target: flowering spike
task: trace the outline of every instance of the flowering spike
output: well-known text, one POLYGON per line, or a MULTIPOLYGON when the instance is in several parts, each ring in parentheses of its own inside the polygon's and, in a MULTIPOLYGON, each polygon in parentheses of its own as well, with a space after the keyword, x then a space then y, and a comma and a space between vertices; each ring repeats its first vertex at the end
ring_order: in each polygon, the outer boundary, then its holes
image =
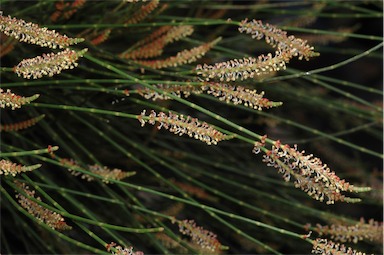
POLYGON ((181 221, 177 221, 179 228, 180 233, 191 237, 193 243, 198 244, 201 248, 206 249, 212 252, 218 251, 222 247, 221 243, 217 240, 217 236, 213 233, 207 230, 206 230, 199 226, 196 226, 196 223, 192 220, 185 220, 181 221))
POLYGON ((41 167, 41 164, 37 164, 29 166, 25 166, 19 165, 8 160, 3 159, 1 160, 0 161, 0 175, 6 175, 10 174, 10 175, 14 176, 19 173, 32 171, 41 167))
MULTIPOLYGON (((21 206, 27 210, 33 216, 40 221, 43 222, 53 229, 60 230, 67 230, 72 228, 66 224, 63 217, 59 214, 48 209, 43 207, 34 201, 25 196, 20 193, 16 195, 21 206)), ((24 191, 27 195, 31 197, 35 197, 35 191, 28 189, 30 188, 24 184, 26 183, 15 182, 16 185, 24 191)), ((37 200, 41 201, 40 197, 36 197, 37 200)))
POLYGON ((172 30, 172 26, 162 26, 155 30, 149 35, 135 43, 133 47, 137 47, 142 45, 147 44, 149 43, 168 32, 171 28, 172 30))
POLYGON ((176 56, 172 56, 166 59, 158 60, 151 60, 143 61, 145 60, 137 61, 136 62, 136 63, 156 69, 160 69, 168 67, 175 67, 184 64, 193 62, 205 55, 221 38, 219 38, 215 40, 197 47, 193 48, 189 50, 184 50, 180 52, 178 52, 176 56))
POLYGON ((203 86, 203 90, 207 90, 207 93, 219 98, 221 101, 225 101, 228 103, 232 103, 236 105, 243 104, 247 107, 259 110, 261 110, 264 108, 269 108, 278 106, 282 105, 282 102, 272 102, 262 96, 264 96, 264 92, 257 94, 256 90, 252 90, 239 86, 235 87, 227 84, 215 83, 208 83, 207 85, 203 86))
POLYGON ((267 55, 261 55, 257 58, 249 57, 241 59, 236 59, 230 60, 226 62, 215 63, 214 65, 209 65, 205 64, 196 66, 197 75, 201 75, 208 81, 213 78, 217 78, 221 81, 234 81, 239 79, 243 80, 270 73, 286 69, 286 63, 289 61, 290 57, 287 53, 283 52, 276 51, 276 55, 274 56, 270 53, 267 55))
MULTIPOLYGON (((361 188, 355 187, 344 180, 340 179, 327 165, 322 163, 320 159, 313 156, 312 154, 308 155, 304 155, 304 151, 299 152, 296 145, 292 149, 290 146, 282 144, 277 140, 272 147, 264 156, 263 162, 267 163, 268 166, 273 166, 282 174, 285 181, 289 181, 291 177, 295 178, 295 187, 300 188, 316 200, 323 201, 327 198, 327 204, 332 204, 336 201, 342 201, 352 203, 359 202, 360 198, 349 198, 340 193, 343 191, 356 192, 368 191, 370 188, 361 188)), ((253 150, 257 153, 257 148, 253 150)))
POLYGON ((13 37, 21 42, 26 42, 31 44, 35 44, 43 47, 56 48, 63 48, 84 41, 84 38, 69 38, 65 35, 61 35, 53 30, 49 30, 45 27, 41 28, 36 24, 19 19, 13 18, 9 16, 6 17, 2 15, 2 12, 0 12, 0 31, 9 36, 13 37))
POLYGON ((82 50, 77 52, 68 48, 63 51, 56 53, 43 54, 42 56, 38 56, 34 58, 22 60, 18 65, 14 67, 14 71, 18 76, 22 76, 28 79, 32 78, 35 79, 40 78, 46 75, 51 76, 61 73, 62 70, 75 68, 78 64, 75 62, 86 53, 87 49, 82 50))
MULTIPOLYGON (((112 170, 105 166, 101 166, 96 164, 94 165, 89 165, 89 169, 91 173, 97 174, 103 177, 102 181, 106 183, 109 183, 109 179, 117 180, 121 180, 127 177, 128 177, 132 176, 136 174, 136 172, 125 172, 121 170, 116 168, 112 169, 112 170)), ((95 180, 95 177, 83 174, 82 178, 88 180, 86 181, 91 181, 95 180)))
POLYGON ((131 18, 124 23, 126 24, 135 24, 146 18, 154 9, 156 9, 159 3, 159 0, 151 0, 148 4, 141 6, 141 7, 137 12, 133 14, 131 18))
POLYGON ((105 29, 107 30, 103 30, 101 33, 91 40, 91 44, 96 45, 98 45, 102 43, 107 40, 111 32, 111 29, 105 29))
POLYGON ((305 58, 307 61, 311 57, 319 56, 319 53, 313 51, 313 47, 308 45, 307 42, 299 38, 295 38, 294 36, 287 36, 287 32, 277 28, 274 26, 267 23, 263 24, 260 20, 253 20, 249 22, 246 19, 241 22, 239 29, 240 32, 244 32, 248 34, 251 34, 253 38, 260 40, 264 37, 266 42, 272 46, 272 47, 276 48, 281 52, 285 52, 292 56, 298 57, 300 59, 305 58))
POLYGON ((40 116, 33 118, 29 119, 25 121, 9 124, 0 125, 0 132, 12 132, 17 131, 28 128, 34 125, 39 121, 44 118, 45 115, 40 115, 40 116))
MULTIPOLYGON (((87 170, 102 177, 102 181, 108 184, 109 183, 109 179, 117 180, 121 180, 127 177, 128 177, 132 176, 136 174, 136 172, 125 172, 121 170, 116 168, 112 170, 105 166, 101 166, 96 164, 94 165, 88 165, 87 170)), ((60 163, 64 166, 69 168, 68 169, 72 175, 77 176, 81 174, 81 178, 86 180, 89 181, 93 181, 97 178, 96 177, 76 171, 72 169, 77 167, 81 168, 81 167, 77 162, 72 159, 60 159, 60 163)))
POLYGON ((362 217, 359 222, 354 225, 349 225, 333 224, 329 226, 323 226, 319 224, 316 225, 315 231, 321 235, 319 236, 326 235, 330 235, 333 240, 341 242, 350 242, 357 243, 358 241, 367 240, 378 243, 381 243, 383 239, 383 222, 374 221, 373 219, 370 219, 367 224, 362 217))
MULTIPOLYGON (((171 28, 162 36, 149 42, 149 43, 144 45, 129 52, 120 54, 120 57, 130 59, 149 58, 161 55, 163 51, 164 46, 175 41, 177 41, 193 33, 193 26, 176 26, 171 28)), ((153 37, 152 33, 149 37, 153 37)))
POLYGON ((218 141, 227 140, 233 137, 226 135, 215 129, 206 122, 199 122, 199 120, 195 118, 188 116, 186 118, 182 115, 178 115, 171 112, 169 112, 168 116, 162 112, 157 113, 152 110, 148 117, 145 114, 145 110, 137 117, 142 126, 144 126, 146 122, 153 125, 157 122, 159 123, 157 128, 160 129, 162 128, 169 129, 169 131, 179 135, 187 134, 189 136, 207 143, 209 145, 213 144, 216 145, 218 141))
MULTIPOLYGON (((175 96, 181 97, 183 95, 184 97, 188 97, 191 93, 198 94, 202 92, 200 88, 196 86, 190 85, 176 85, 162 84, 158 84, 154 87, 158 88, 175 96)), ((147 99, 152 99, 153 101, 160 100, 167 100, 171 99, 171 98, 163 94, 161 94, 155 91, 148 88, 143 88, 145 89, 139 89, 138 91, 139 95, 140 95, 147 99)))
POLYGON ((39 96, 39 94, 36 94, 32 96, 28 97, 24 97, 17 95, 13 93, 8 89, 7 90, 5 93, 4 90, 0 88, 0 108, 11 107, 12 109, 13 110, 17 108, 21 108, 22 105, 28 104, 33 101, 37 99, 39 96))

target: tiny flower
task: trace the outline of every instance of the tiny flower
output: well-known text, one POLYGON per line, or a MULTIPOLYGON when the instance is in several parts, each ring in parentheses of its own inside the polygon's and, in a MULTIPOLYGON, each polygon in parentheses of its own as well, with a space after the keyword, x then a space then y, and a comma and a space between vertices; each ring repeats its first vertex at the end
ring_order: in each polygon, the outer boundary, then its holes
POLYGON ((22 60, 18 65, 14 67, 14 71, 18 76, 22 76, 27 79, 33 78, 34 79, 40 78, 44 76, 52 76, 61 73, 62 70, 75 68, 78 64, 76 62, 78 58, 83 56, 87 50, 87 48, 77 52, 68 48, 63 51, 56 53, 43 54, 42 56, 38 56, 34 58, 22 60))
POLYGON ((189 116, 185 117, 182 115, 178 115, 171 112, 170 111, 168 115, 162 112, 157 113, 152 110, 148 117, 145 114, 145 110, 137 117, 142 126, 144 126, 146 122, 153 125, 159 123, 157 127, 159 129, 163 128, 167 129, 171 132, 180 135, 180 136, 186 134, 189 136, 202 141, 209 145, 213 144, 216 145, 218 141, 226 140, 232 138, 232 137, 224 134, 214 128, 205 122, 201 122, 197 119, 189 116))
POLYGON ((55 49, 56 48, 63 48, 83 41, 85 39, 79 38, 69 38, 65 35, 61 35, 53 30, 49 30, 45 27, 41 28, 36 24, 19 19, 13 18, 9 16, 6 17, 2 15, 2 12, 0 12, 0 31, 1 31, 8 36, 13 37, 21 42, 25 42, 55 49))
POLYGON ((15 175, 20 173, 32 171, 41 167, 41 164, 37 164, 29 166, 25 166, 14 163, 8 160, 3 159, 1 160, 0 161, 0 175, 10 175, 15 176, 15 175))
POLYGON ((11 107, 12 111, 13 110, 17 108, 21 108, 22 105, 28 104, 33 101, 39 97, 39 94, 36 94, 30 97, 23 97, 15 94, 10 91, 9 88, 5 93, 4 90, 0 88, 0 108, 11 107))

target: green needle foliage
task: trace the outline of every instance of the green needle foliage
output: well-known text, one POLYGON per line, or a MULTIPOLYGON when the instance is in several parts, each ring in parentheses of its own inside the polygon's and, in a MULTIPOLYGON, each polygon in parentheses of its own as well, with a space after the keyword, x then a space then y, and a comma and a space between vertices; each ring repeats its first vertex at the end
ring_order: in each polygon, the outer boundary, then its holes
POLYGON ((382 190, 383 129, 382 80, 382 1, 278 1, 132 0, 88 1, 84 0, 10 1, 2 0, 0 17, 1 79, 0 87, 1 133, 0 169, 1 181, 1 229, 0 252, 4 254, 300 254, 358 254, 382 253, 382 190))

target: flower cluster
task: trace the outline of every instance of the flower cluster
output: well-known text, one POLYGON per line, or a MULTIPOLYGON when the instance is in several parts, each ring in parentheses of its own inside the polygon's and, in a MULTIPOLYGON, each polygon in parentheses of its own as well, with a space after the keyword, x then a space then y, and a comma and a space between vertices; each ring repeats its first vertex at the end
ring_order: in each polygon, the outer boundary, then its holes
POLYGON ((353 225, 349 225, 333 224, 330 226, 323 226, 317 223, 315 230, 321 235, 330 235, 333 240, 341 242, 352 242, 356 243, 363 240, 368 240, 373 242, 382 243, 383 239, 383 223, 378 222, 371 219, 366 223, 362 217, 357 224, 353 225))
POLYGON ((230 60, 226 62, 215 63, 214 65, 209 65, 205 64, 196 66, 197 75, 201 75, 208 81, 213 78, 217 78, 221 81, 234 81, 239 79, 242 80, 278 71, 286 69, 286 63, 289 59, 289 55, 284 52, 276 51, 276 55, 274 56, 270 53, 266 55, 261 55, 256 58, 251 57, 247 57, 242 59, 236 59, 230 60))
POLYGON ((39 94, 36 94, 32 96, 28 97, 23 97, 15 94, 10 91, 9 88, 5 93, 4 90, 0 88, 0 108, 11 107, 12 111, 13 110, 17 108, 21 108, 22 105, 28 104, 33 101, 39 97, 39 94))
POLYGON ((174 26, 165 25, 167 26, 162 26, 156 29, 150 34, 144 38, 136 42, 133 47, 137 47, 142 45, 147 44, 150 42, 151 42, 169 31, 174 26))
POLYGON ((205 122, 199 122, 198 118, 193 118, 189 116, 185 117, 182 115, 178 115, 171 112, 170 111, 168 115, 162 112, 157 113, 152 110, 148 117, 145 115, 146 111, 145 109, 138 117, 138 119, 142 126, 144 126, 146 122, 153 125, 159 123, 157 127, 159 129, 163 128, 167 129, 171 132, 180 135, 180 136, 186 134, 189 136, 202 141, 209 145, 213 144, 216 145, 219 141, 226 140, 232 138, 232 137, 224 134, 214 128, 205 122))
MULTIPOLYGON (((360 188, 356 187, 341 179, 332 171, 331 171, 327 165, 322 163, 320 159, 313 156, 312 154, 308 155, 304 155, 305 151, 298 151, 296 144, 293 149, 288 145, 281 145, 280 141, 276 141, 270 151, 269 149, 263 157, 263 162, 266 162, 268 166, 273 166, 282 174, 285 181, 289 181, 291 177, 295 178, 295 187, 300 188, 316 200, 323 201, 327 198, 327 204, 332 204, 336 201, 355 202, 361 201, 360 199, 347 197, 342 194, 341 191, 358 192, 370 191, 370 188, 364 187, 360 188)), ((258 150, 254 148, 253 152, 257 152, 258 150)))
POLYGON ((138 11, 134 13, 130 19, 125 22, 125 24, 135 24, 146 18, 154 9, 156 9, 159 3, 159 0, 150 0, 152 1, 147 4, 142 6, 141 7, 138 11))
POLYGON ((260 20, 253 20, 248 22, 247 18, 241 22, 239 29, 240 32, 244 32, 248 34, 251 34, 253 38, 260 40, 264 37, 266 42, 276 49, 281 52, 286 52, 290 55, 294 57, 298 57, 300 59, 304 58, 308 61, 310 57, 318 56, 319 54, 313 51, 313 47, 307 44, 307 42, 299 38, 295 38, 294 36, 287 36, 287 32, 277 28, 274 26, 267 23, 263 24, 260 20))
MULTIPOLYGON (((162 84, 158 84, 154 86, 163 91, 171 94, 175 96, 180 97, 183 95, 184 97, 188 97, 191 93, 198 94, 202 92, 199 88, 199 87, 191 85, 176 85, 162 84)), ((147 99, 152 99, 153 101, 160 100, 167 100, 171 99, 170 97, 164 94, 159 93, 153 90, 148 88, 143 88, 145 89, 139 89, 137 93, 147 99)))
POLYGON ((365 255, 365 253, 360 252, 352 249, 352 248, 344 246, 343 244, 335 243, 331 241, 325 239, 321 239, 319 238, 313 241, 313 247, 312 252, 313 254, 332 255, 344 254, 353 255, 365 255))
POLYGON ((192 220, 184 220, 182 221, 177 221, 179 228, 180 233, 191 237, 192 242, 200 246, 201 248, 206 249, 212 252, 214 252, 218 250, 222 247, 221 243, 217 240, 217 236, 213 233, 207 230, 206 230, 199 226, 196 226, 196 223, 192 220))
POLYGON ((102 43, 107 40, 111 32, 111 29, 106 29, 102 31, 97 35, 90 40, 92 41, 90 41, 92 45, 98 45, 102 43))
POLYGON ((76 62, 79 58, 83 56, 87 50, 87 48, 77 52, 68 48, 60 52, 56 53, 43 54, 42 56, 38 56, 34 58, 26 59, 22 60, 18 65, 14 67, 14 71, 18 76, 22 76, 28 79, 32 78, 35 79, 40 78, 46 75, 51 76, 61 73, 62 70, 68 69, 72 69, 78 65, 76 62))
MULTIPOLYGON (((136 174, 136 172, 125 172, 120 169, 115 168, 113 169, 112 170, 105 166, 101 166, 97 164, 93 165, 88 165, 87 170, 95 174, 102 176, 102 181, 108 184, 109 183, 109 179, 116 180, 121 180, 127 177, 128 177, 132 176, 136 174)), ((75 167, 81 167, 77 162, 72 159, 60 159, 60 163, 64 166, 69 168, 68 169, 72 175, 77 176, 81 175, 81 179, 85 179, 88 181, 93 181, 97 178, 88 174, 81 173, 73 169, 75 167)))
MULTIPOLYGON (((157 38, 152 40, 148 43, 142 46, 131 51, 125 53, 125 52, 119 55, 120 57, 130 59, 149 58, 161 55, 163 51, 164 46, 175 41, 177 41, 192 34, 193 32, 193 26, 176 26, 170 28, 166 27, 167 30, 165 34, 157 38)), ((155 31, 155 35, 164 30, 163 28, 159 31, 155 31)), ((149 37, 153 38, 153 33, 149 37)))
POLYGON ((4 17, 0 11, 0 31, 7 35, 15 38, 21 42, 24 42, 50 48, 63 48, 83 41, 85 39, 79 38, 69 38, 65 35, 61 35, 53 30, 49 30, 46 28, 41 28, 36 24, 19 19, 9 17, 11 16, 4 17))
POLYGON ((184 50, 180 52, 178 52, 176 56, 172 56, 168 58, 160 60, 144 60, 136 61, 136 63, 156 69, 160 69, 170 67, 174 67, 188 63, 190 63, 194 62, 206 54, 221 38, 219 38, 215 40, 210 42, 188 50, 184 50))
POLYGON ((63 17, 65 19, 69 19, 73 14, 77 12, 77 10, 83 6, 85 4, 86 0, 75 0, 70 3, 68 2, 64 2, 64 0, 60 0, 55 3, 56 11, 52 14, 50 18, 52 22, 56 22, 60 17, 63 17))
POLYGON ((240 86, 235 87, 227 84, 215 83, 208 83, 207 85, 203 86, 202 90, 207 91, 207 93, 219 98, 221 101, 225 101, 229 104, 231 102, 236 105, 240 104, 244 104, 244 106, 249 107, 255 109, 261 110, 264 108, 269 108, 279 106, 283 103, 279 102, 274 102, 270 101, 266 98, 264 98, 264 92, 259 93, 255 90, 248 89, 240 86))
POLYGON ((3 159, 1 160, 0 161, 0 175, 10 175, 14 176, 17 174, 24 172, 32 171, 41 167, 41 164, 37 164, 29 166, 25 166, 14 163, 8 160, 3 159))
POLYGON ((0 132, 12 132, 17 131, 28 128, 34 125, 39 121, 44 118, 45 115, 40 115, 40 116, 23 121, 15 123, 9 124, 0 124, 0 132))
MULTIPOLYGON (((50 227, 57 230, 67 230, 72 228, 66 224, 64 218, 59 214, 48 209, 43 207, 37 203, 26 197, 19 192, 16 196, 21 206, 26 209, 29 213, 35 217, 40 221, 46 223, 50 227)), ((28 186, 23 183, 16 182, 16 185, 24 191, 27 195, 31 197, 35 197, 35 190, 30 190, 28 186)), ((41 201, 40 197, 36 197, 37 201, 41 201)))
POLYGON ((197 66, 196 69, 198 75, 202 75, 207 81, 214 78, 218 78, 221 81, 234 81, 239 79, 242 80, 283 70, 286 68, 286 63, 288 63, 292 57, 297 57, 301 59, 305 58, 307 60, 311 57, 318 56, 319 54, 313 51, 313 47, 308 45, 304 40, 296 38, 293 36, 287 36, 286 32, 271 25, 267 24, 264 25, 261 21, 254 20, 250 22, 243 20, 240 25, 239 31, 251 34, 253 38, 260 39, 265 38, 266 42, 277 49, 274 56, 270 53, 266 55, 261 55, 256 58, 250 57, 239 59, 235 59, 211 65, 206 64, 197 66))
POLYGON ((106 248, 109 253, 112 250, 112 254, 115 255, 143 255, 145 254, 141 251, 133 251, 133 247, 124 248, 118 245, 117 247, 116 244, 117 243, 112 242, 111 243, 106 245, 106 248), (114 249, 113 251, 112 249, 113 247, 114 249))

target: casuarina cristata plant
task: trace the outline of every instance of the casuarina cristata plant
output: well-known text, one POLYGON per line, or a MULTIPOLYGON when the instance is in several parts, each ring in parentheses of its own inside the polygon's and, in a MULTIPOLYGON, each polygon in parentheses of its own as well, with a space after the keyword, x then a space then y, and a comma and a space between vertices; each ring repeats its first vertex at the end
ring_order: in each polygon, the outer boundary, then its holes
POLYGON ((383 234, 382 213, 383 106, 382 73, 382 1, 284 1, 126 0, 92 1, 87 0, 17 1, 2 0, 0 7, 0 64, 1 149, 0 153, 1 199, 1 229, 0 252, 4 254, 338 254, 381 254, 383 234))

